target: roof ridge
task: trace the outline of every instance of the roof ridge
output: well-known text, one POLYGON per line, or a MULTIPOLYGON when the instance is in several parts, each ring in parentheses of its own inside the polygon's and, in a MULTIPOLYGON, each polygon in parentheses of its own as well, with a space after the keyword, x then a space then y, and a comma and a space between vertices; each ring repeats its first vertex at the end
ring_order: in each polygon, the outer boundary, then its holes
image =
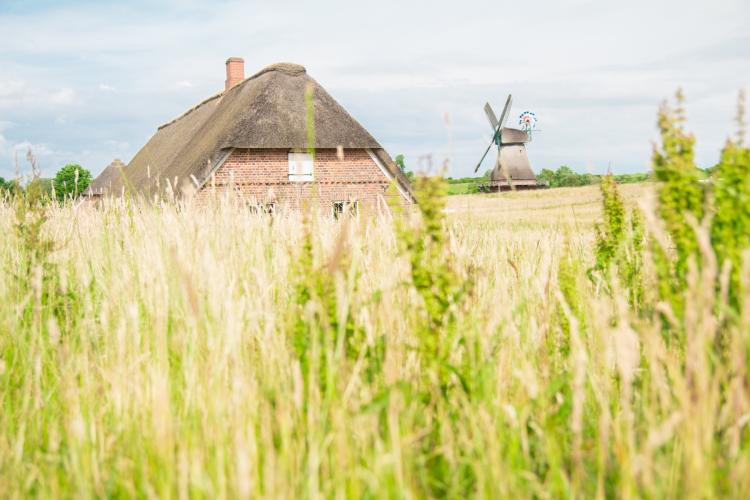
POLYGON ((242 86, 249 81, 253 80, 266 73, 273 71, 281 72, 291 76, 295 76, 301 74, 306 74, 306 67, 294 63, 284 62, 279 62, 267 66, 250 76, 246 78, 231 88, 219 92, 205 99, 198 104, 193 106, 175 118, 157 127, 157 131, 162 129, 178 121, 207 103, 226 94, 235 89, 242 86))
POLYGON ((222 96, 226 91, 222 91, 202 101, 198 104, 193 106, 175 118, 157 127, 157 131, 162 129, 178 121, 192 112, 196 110, 205 104, 213 100, 222 96))

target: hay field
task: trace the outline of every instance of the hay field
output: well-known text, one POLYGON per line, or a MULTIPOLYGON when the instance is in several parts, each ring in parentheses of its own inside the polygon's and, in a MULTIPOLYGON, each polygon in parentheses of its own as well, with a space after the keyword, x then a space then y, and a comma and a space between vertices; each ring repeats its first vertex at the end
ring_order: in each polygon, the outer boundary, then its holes
MULTIPOLYGON (((593 224, 601 220, 601 197, 599 185, 591 185, 579 187, 546 189, 542 190, 509 192, 490 194, 455 195, 447 198, 446 212, 450 218, 464 221, 481 220, 498 224, 539 228, 544 227, 558 227, 566 225, 588 232, 592 229, 593 224)), ((639 200, 646 203, 654 203, 654 189, 651 183, 621 184, 619 188, 625 202, 630 207, 637 205, 639 200)))
MULTIPOLYGON (((412 498, 421 497, 539 498, 580 497, 740 497, 750 489, 747 425, 750 417, 744 357, 748 336, 737 329, 726 332, 729 358, 717 364, 709 348, 718 329, 711 305, 716 298, 697 281, 685 293, 694 328, 687 344, 672 343, 662 335, 662 320, 637 317, 618 290, 608 294, 586 274, 592 263, 593 223, 599 218, 599 190, 594 186, 508 194, 449 197, 441 243, 423 252, 408 243, 408 234, 423 234, 417 221, 405 227, 387 217, 335 221, 321 215, 280 214, 270 218, 220 206, 210 210, 171 206, 110 205, 101 210, 66 205, 48 208, 40 233, 18 231, 14 205, 0 203, 0 490, 2 497, 412 498)), ((621 186, 628 204, 651 197, 649 185, 621 186)))

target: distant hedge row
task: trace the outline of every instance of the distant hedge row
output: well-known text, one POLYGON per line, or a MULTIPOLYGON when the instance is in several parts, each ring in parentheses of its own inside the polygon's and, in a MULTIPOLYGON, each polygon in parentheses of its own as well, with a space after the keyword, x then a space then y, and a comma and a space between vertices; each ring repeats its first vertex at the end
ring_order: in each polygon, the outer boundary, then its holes
MULTIPOLYGON (((567 187, 591 185, 600 183, 603 176, 599 174, 577 173, 567 166, 561 166, 555 170, 542 169, 537 176, 537 180, 541 183, 545 183, 549 187, 567 187)), ((483 177, 446 178, 449 188, 448 194, 469 194, 483 192, 482 186, 489 180, 491 171, 487 171, 483 177)), ((651 179, 651 175, 647 173, 618 174, 613 177, 617 183, 622 184, 644 182, 651 179)))
MULTIPOLYGON (((581 173, 577 173, 567 166, 561 166, 555 170, 547 169, 542 169, 537 176, 538 181, 547 183, 548 187, 563 187, 582 186, 600 183, 602 176, 598 174, 581 173)), ((650 179, 650 173, 635 173, 631 174, 627 174, 613 175, 616 182, 620 184, 644 182, 650 179)))

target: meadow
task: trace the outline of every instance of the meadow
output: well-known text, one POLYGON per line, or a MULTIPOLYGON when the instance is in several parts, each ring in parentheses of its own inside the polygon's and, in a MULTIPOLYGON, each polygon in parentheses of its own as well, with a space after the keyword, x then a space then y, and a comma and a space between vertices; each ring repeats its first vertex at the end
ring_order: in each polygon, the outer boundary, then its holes
POLYGON ((376 498, 745 497, 750 488, 750 265, 744 184, 750 156, 730 147, 713 185, 698 184, 680 161, 686 150, 672 146, 687 137, 664 125, 664 149, 655 152, 654 169, 660 182, 618 186, 606 178, 600 186, 450 197, 440 180, 420 177, 416 183, 420 204, 411 212, 393 211, 337 220, 315 210, 264 215, 239 209, 230 198, 200 209, 187 202, 144 203, 133 200, 106 200, 100 208, 78 203, 31 203, 28 195, 0 202, 0 497, 376 498), (711 189, 713 218, 692 202, 705 189, 711 189))
MULTIPOLYGON (((148 207, 114 203, 102 210, 69 206, 52 208, 45 231, 52 243, 45 270, 33 269, 26 289, 15 275, 26 257, 13 237, 2 238, 0 283, 1 381, 0 491, 6 496, 147 496, 266 497, 475 495, 485 497, 634 496, 739 495, 749 487, 747 440, 715 437, 726 425, 740 433, 749 418, 746 387, 731 400, 719 401, 719 382, 736 383, 745 365, 712 366, 712 360, 664 341, 658 324, 632 315, 622 294, 606 295, 585 275, 592 262, 593 226, 601 216, 599 188, 589 187, 449 198, 446 243, 456 281, 473 283, 452 307, 453 326, 444 325, 425 354, 423 298, 410 281, 409 256, 401 250, 393 221, 385 216, 338 221, 322 215, 305 221, 299 214, 253 215, 223 204, 209 211, 174 206, 148 207), (574 262, 573 287, 587 309, 579 321, 565 298, 570 283, 560 283, 561 259, 574 262)), ((697 285, 688 291, 701 325, 714 316, 702 304, 702 289, 697 285)), ((650 185, 631 185, 624 192, 629 204, 652 197, 650 185)), ((13 235, 11 205, 0 207, 2 234, 13 235)), ((711 339, 711 331, 700 331, 703 343, 711 339)))

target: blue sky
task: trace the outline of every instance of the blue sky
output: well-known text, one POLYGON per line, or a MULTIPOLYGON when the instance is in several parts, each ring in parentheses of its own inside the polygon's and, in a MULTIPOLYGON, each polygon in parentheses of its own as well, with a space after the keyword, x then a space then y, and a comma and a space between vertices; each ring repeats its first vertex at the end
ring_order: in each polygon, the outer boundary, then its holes
POLYGON ((697 136, 697 160, 703 166, 712 166, 727 135, 733 133, 737 91, 750 85, 750 5, 747 0, 654 0, 606 1, 571 0, 426 2, 401 0, 292 2, 214 1, 68 1, 0 0, 0 177, 13 177, 15 154, 20 160, 31 145, 47 176, 66 163, 79 162, 97 175, 114 157, 128 162, 159 126, 223 87, 225 58, 244 56, 247 75, 278 60, 300 63, 394 155, 404 153, 410 166, 417 167, 419 157, 431 153, 437 165, 448 159, 449 175, 469 175, 492 134, 481 108, 489 100, 498 111, 510 91, 515 96, 511 123, 526 109, 537 113, 540 131, 528 149, 535 170, 567 164, 580 171, 647 171, 658 103, 681 86, 686 91, 689 127, 697 136))

